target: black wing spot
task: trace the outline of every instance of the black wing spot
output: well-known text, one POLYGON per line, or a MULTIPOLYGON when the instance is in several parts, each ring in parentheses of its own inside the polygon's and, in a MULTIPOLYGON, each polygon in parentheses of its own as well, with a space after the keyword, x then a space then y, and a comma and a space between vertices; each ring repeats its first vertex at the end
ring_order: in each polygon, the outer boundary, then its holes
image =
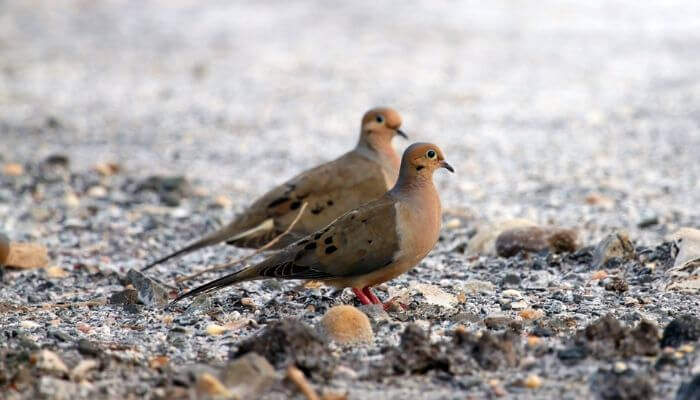
POLYGON ((276 207, 277 206, 281 204, 290 200, 288 197, 284 197, 280 198, 271 202, 268 206, 270 208, 276 207))
POLYGON ((334 204, 335 203, 331 200, 328 200, 327 203, 328 206, 333 206, 334 204))
POLYGON ((311 209, 312 214, 314 214, 316 215, 322 212, 324 208, 325 207, 319 206, 314 207, 316 208, 311 209))
POLYGON ((325 253, 328 254, 330 254, 336 251, 337 249, 337 247, 332 245, 325 249, 325 253))
POLYGON ((314 242, 312 242, 308 244, 303 248, 306 250, 312 250, 316 248, 317 246, 318 245, 314 242))
POLYGON ((301 206, 301 202, 300 201, 296 201, 290 204, 290 208, 291 210, 295 210, 299 208, 301 206))
POLYGON ((367 240, 368 244, 372 244, 373 240, 369 239, 371 240, 367 240))
POLYGON ((320 233, 316 233, 314 236, 314 240, 319 240, 322 235, 322 232, 318 232, 320 233))
POLYGON ((364 219, 360 222, 365 223, 367 222, 367 219, 364 219))
POLYGON ((333 243, 333 238, 332 236, 328 236, 324 241, 324 243, 328 245, 329 244, 333 243))
POLYGON ((418 171, 422 170, 424 167, 425 166, 417 166, 416 169, 418 171))

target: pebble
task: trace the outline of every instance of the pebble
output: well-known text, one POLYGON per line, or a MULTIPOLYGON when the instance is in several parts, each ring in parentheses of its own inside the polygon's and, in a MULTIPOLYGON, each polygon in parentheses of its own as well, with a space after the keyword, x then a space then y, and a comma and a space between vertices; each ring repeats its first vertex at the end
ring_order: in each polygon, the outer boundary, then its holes
POLYGON ((228 398, 233 397, 231 391, 217 378, 211 374, 205 372, 200 375, 197 379, 196 389, 199 393, 207 396, 222 397, 228 398))
POLYGON ((510 303, 510 308, 514 310, 522 310, 528 307, 528 303, 526 301, 522 300, 518 301, 510 303))
POLYGON ((62 359, 55 353, 49 350, 41 350, 41 351, 34 353, 30 356, 30 362, 40 369, 45 371, 63 376, 68 375, 69 371, 62 359))
POLYGON ((521 252, 526 252, 535 253, 547 250, 553 253, 573 252, 579 247, 578 238, 578 233, 572 229, 568 229, 552 226, 528 226, 509 229, 504 231, 498 235, 495 242, 495 246, 497 255, 506 258, 514 256, 521 252))
POLYGON ((485 256, 496 255, 496 239, 501 233, 509 229, 532 226, 537 225, 533 222, 526 219, 506 219, 490 225, 480 226, 477 233, 469 242, 467 252, 468 256, 476 256, 481 255, 485 256))
POLYGON ((163 286, 135 269, 130 269, 127 274, 127 279, 133 284, 137 291, 139 300, 146 306, 160 305, 164 305, 168 304, 169 299, 167 291, 163 286))
POLYGON ((25 329, 30 330, 40 327, 40 324, 30 320, 24 320, 20 322, 20 326, 25 329))
POLYGON ((260 398, 265 391, 277 380, 274 367, 263 357, 254 352, 250 352, 232 361, 223 369, 221 377, 224 384, 231 390, 232 394, 235 398, 248 399, 260 398))
POLYGON ((521 292, 517 290, 513 289, 507 289, 503 291, 502 290, 501 295, 506 298, 519 299, 523 297, 521 292))
POLYGON ((71 380, 76 382, 84 380, 89 372, 95 368, 99 367, 99 362, 91 359, 87 359, 85 360, 81 360, 70 372, 69 376, 71 380))
POLYGON ((529 389, 536 389, 540 388, 543 384, 543 383, 542 379, 538 376, 533 374, 526 377, 523 382, 524 386, 525 387, 529 389))
POLYGON ((341 344, 349 344, 367 342, 372 342, 374 335, 368 316, 353 306, 347 305, 341 305, 330 308, 322 318, 319 325, 319 331, 334 341, 341 344))
POLYGON ((479 293, 483 293, 487 294, 495 292, 495 285, 491 282, 473 279, 469 279, 461 287, 464 292, 474 294, 479 293))
POLYGON ((216 324, 209 324, 206 328, 207 333, 212 336, 216 336, 220 335, 224 333, 228 330, 226 327, 216 324))
POLYGON ((15 177, 20 176, 24 174, 24 168, 21 164, 17 163, 7 163, 3 165, 2 171, 3 175, 8 176, 13 176, 15 177))
MULTIPOLYGON (((544 313, 540 310, 536 310, 531 308, 529 309, 525 309, 521 311, 520 311, 518 315, 525 320, 536 320, 543 317, 544 313)), ((515 309, 513 306, 511 303, 511 308, 515 309)))
POLYGON ((585 196, 584 200, 586 204, 598 206, 605 209, 610 209, 615 206, 615 201, 609 197, 599 193, 592 193, 585 196))
POLYGON ((619 277, 611 277, 606 279, 605 286, 605 290, 612 291, 620 293, 626 292, 629 288, 629 284, 623 279, 619 277))
POLYGON ((45 268, 46 274, 47 277, 57 279, 64 278, 70 275, 69 273, 62 268, 57 266, 53 266, 45 268))
POLYGON ((628 369, 627 364, 621 361, 619 361, 614 363, 613 370, 616 371, 614 372, 619 374, 622 373, 628 369))
POLYGON ((337 365, 333 371, 333 377, 340 379, 351 380, 355 380, 358 378, 359 374, 354 370, 349 367, 342 365, 337 365))
POLYGON ((106 188, 98 185, 99 186, 93 186, 89 188, 87 192, 88 196, 95 198, 106 198, 108 194, 108 192, 106 188))
POLYGON ((434 285, 421 283, 412 286, 411 288, 416 290, 423 295, 426 303, 447 308, 451 308, 458 303, 457 298, 451 294, 434 285))
POLYGON ((102 162, 97 164, 92 168, 102 176, 111 176, 116 174, 121 171, 121 167, 119 164, 112 162, 102 162))

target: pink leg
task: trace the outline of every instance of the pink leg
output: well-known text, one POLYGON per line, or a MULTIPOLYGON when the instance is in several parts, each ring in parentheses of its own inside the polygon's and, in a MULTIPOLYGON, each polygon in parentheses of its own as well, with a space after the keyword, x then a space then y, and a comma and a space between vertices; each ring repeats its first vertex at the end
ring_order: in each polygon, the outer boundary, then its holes
POLYGON ((366 287, 362 289, 362 291, 368 298, 372 303, 373 304, 382 304, 381 300, 373 293, 370 287, 366 287))
POLYGON ((361 289, 352 288, 353 293, 355 294, 358 299, 363 305, 372 304, 370 300, 361 289))

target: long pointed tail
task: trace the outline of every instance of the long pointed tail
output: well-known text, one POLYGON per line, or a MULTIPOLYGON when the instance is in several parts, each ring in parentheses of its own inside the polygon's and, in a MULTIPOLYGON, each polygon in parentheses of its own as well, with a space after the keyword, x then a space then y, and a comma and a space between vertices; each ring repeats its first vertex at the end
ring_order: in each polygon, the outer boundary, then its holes
POLYGON ((171 305, 185 298, 191 297, 218 289, 245 281, 259 278, 256 266, 245 268, 233 273, 205 284, 189 291, 179 296, 170 303, 171 305))
POLYGON ((274 228, 274 223, 272 219, 267 219, 262 223, 251 229, 235 234, 231 232, 231 227, 229 226, 224 227, 185 247, 152 262, 141 269, 142 272, 146 271, 155 266, 173 258, 184 255, 202 248, 222 242, 227 241, 235 241, 248 236, 251 235, 257 234, 262 231, 274 228))

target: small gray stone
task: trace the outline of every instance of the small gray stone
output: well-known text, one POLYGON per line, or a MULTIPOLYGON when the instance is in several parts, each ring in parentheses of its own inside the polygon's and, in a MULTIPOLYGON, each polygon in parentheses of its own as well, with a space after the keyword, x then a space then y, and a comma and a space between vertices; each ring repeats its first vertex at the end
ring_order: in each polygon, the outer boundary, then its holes
POLYGON ((168 305, 168 294, 166 289, 161 285, 152 279, 146 276, 140 272, 134 269, 130 269, 127 274, 127 279, 129 279, 138 292, 138 298, 145 306, 162 305, 168 305))

